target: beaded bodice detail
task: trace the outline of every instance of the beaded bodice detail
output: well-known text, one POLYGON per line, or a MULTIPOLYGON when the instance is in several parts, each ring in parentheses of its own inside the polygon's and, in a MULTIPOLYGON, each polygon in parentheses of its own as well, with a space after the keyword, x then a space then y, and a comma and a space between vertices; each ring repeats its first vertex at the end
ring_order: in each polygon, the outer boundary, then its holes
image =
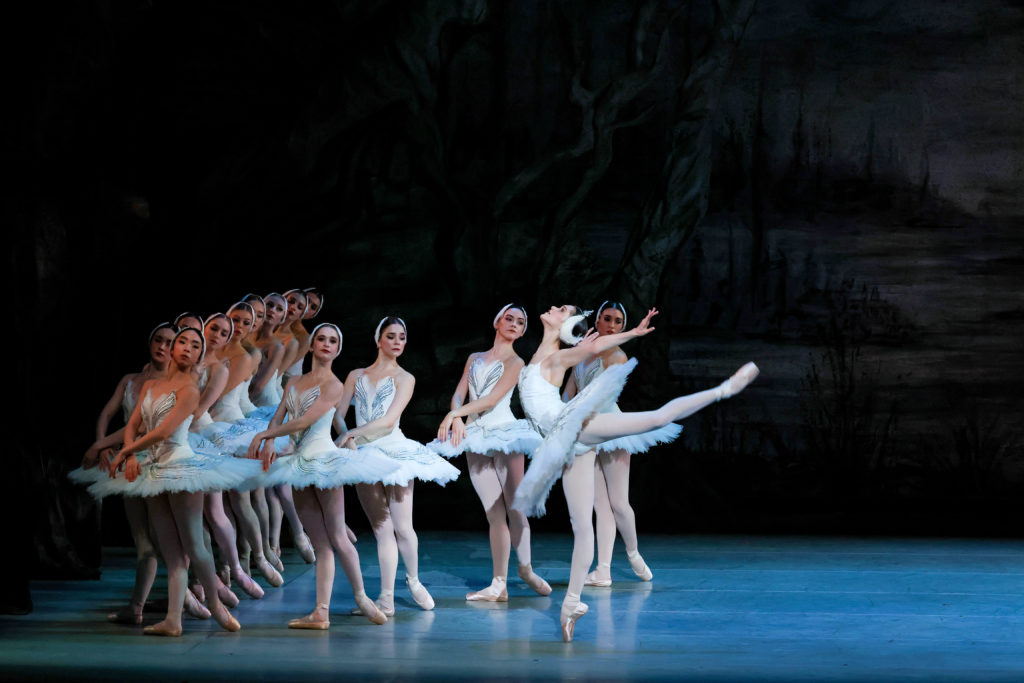
MULTIPOLYGON (((367 375, 363 374, 357 379, 353 400, 356 416, 356 425, 361 426, 385 416, 395 396, 395 386, 394 379, 389 376, 382 379, 375 385, 371 385, 367 375)), ((399 429, 397 420, 394 428, 399 429)))
MULTIPOLYGON (((284 399, 286 409, 290 420, 294 420, 304 415, 319 398, 321 394, 321 389, 319 385, 315 385, 299 393, 294 386, 290 387, 284 399)), ((331 408, 311 425, 305 429, 290 435, 293 444, 297 447, 309 436, 318 436, 325 435, 330 439, 330 428, 335 410, 331 408)))

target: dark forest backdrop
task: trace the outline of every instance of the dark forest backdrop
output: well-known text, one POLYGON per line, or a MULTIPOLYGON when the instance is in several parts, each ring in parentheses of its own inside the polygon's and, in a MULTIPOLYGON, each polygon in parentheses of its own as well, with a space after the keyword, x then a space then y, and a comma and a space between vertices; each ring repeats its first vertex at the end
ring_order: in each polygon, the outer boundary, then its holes
MULTIPOLYGON (((1024 4, 1018 0, 738 0, 337 2, 94 2, 36 4, 33 19, 6 26, 14 45, 4 153, 16 174, 6 197, 13 317, 14 423, 32 438, 12 440, 7 500, 17 502, 17 528, 33 540, 41 574, 90 573, 98 563, 100 513, 65 477, 91 439, 96 414, 122 374, 142 367, 149 328, 183 310, 221 311, 243 294, 317 285, 326 291, 325 315, 346 332, 337 374, 373 361, 372 328, 383 314, 402 314, 411 329, 404 365, 417 376, 417 393, 402 422, 407 435, 426 441, 437 427, 467 352, 488 347, 492 313, 513 298, 535 312, 548 305, 622 299, 636 320, 646 305, 663 309, 656 333, 627 349, 642 361, 621 402, 635 409, 718 382, 747 359, 758 361, 763 376, 741 397, 689 419, 681 442, 634 459, 632 491, 641 531, 679 533, 702 531, 1020 534, 1024 506, 1024 429, 1021 400, 1024 262, 1024 4)), ((467 478, 447 487, 417 486, 418 527, 486 529, 467 478)), ((118 504, 106 505, 102 540, 126 543, 118 504)), ((569 529, 557 491, 539 530, 569 529)), ((536 318, 519 351, 528 358, 538 340, 536 318)), ((366 527, 350 496, 352 526, 366 527)))

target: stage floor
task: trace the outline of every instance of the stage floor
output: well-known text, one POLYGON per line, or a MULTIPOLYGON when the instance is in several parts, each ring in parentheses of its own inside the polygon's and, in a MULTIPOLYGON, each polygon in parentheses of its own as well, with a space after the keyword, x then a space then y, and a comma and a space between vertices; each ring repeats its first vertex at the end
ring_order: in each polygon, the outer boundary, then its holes
MULTIPOLYGON (((0 616, 0 679, 287 680, 559 679, 753 681, 1024 680, 1024 542, 1015 540, 873 539, 826 537, 740 537, 642 536, 641 549, 655 576, 652 584, 637 581, 617 545, 611 588, 584 590, 590 612, 578 624, 574 643, 561 643, 557 615, 567 579, 571 539, 565 535, 542 535, 534 539, 534 566, 556 589, 550 597, 538 597, 516 579, 510 582, 510 601, 505 604, 465 603, 464 593, 490 583, 490 565, 486 534, 426 532, 420 535, 421 579, 436 598, 436 610, 424 613, 411 601, 399 571, 395 618, 382 628, 348 615, 352 594, 339 567, 329 632, 294 631, 283 627, 289 619, 307 613, 314 604, 314 571, 292 552, 286 552, 286 585, 256 602, 243 596, 235 614, 244 626, 240 634, 223 633, 214 623, 187 619, 181 639, 143 637, 140 628, 107 624, 104 615, 127 601, 133 576, 133 553, 126 549, 109 549, 101 582, 33 582, 34 613, 22 617, 0 616)), ((364 533, 358 542, 369 595, 376 596, 379 577, 372 535, 364 533)), ((158 578, 153 597, 164 596, 163 575, 158 578)), ((162 616, 147 612, 147 624, 162 616)))

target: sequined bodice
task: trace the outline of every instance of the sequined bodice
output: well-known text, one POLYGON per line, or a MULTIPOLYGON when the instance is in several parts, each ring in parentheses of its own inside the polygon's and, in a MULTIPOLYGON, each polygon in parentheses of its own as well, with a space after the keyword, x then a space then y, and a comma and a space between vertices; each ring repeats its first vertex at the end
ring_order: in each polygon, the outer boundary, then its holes
POLYGON ((596 356, 589 362, 582 362, 573 367, 573 374, 576 381, 577 391, 581 391, 595 379, 599 375, 604 371, 603 361, 600 356, 596 356))
MULTIPOLYGON (((482 356, 478 356, 470 365, 469 376, 469 400, 474 401, 491 393, 503 375, 505 367, 502 361, 497 360, 485 365, 482 356)), ((487 412, 470 416, 470 422, 488 416, 488 422, 501 422, 514 420, 510 405, 514 386, 501 397, 495 405, 487 412)))
MULTIPOLYGON (((294 387, 290 387, 284 399, 286 409, 290 420, 294 420, 305 414, 321 395, 320 385, 315 385, 299 394, 294 387)), ((335 410, 331 408, 311 425, 302 431, 293 433, 290 436, 293 444, 297 447, 305 440, 323 436, 330 439, 330 429, 335 410)))
MULTIPOLYGON (((154 398, 151 391, 147 391, 140 405, 141 420, 146 432, 151 432, 163 422, 173 409, 176 403, 176 394, 172 391, 154 398)), ((150 460, 158 462, 177 448, 188 448, 188 430, 193 417, 189 415, 182 422, 167 438, 150 448, 150 460)))
MULTIPOLYGON (((395 396, 395 386, 393 378, 389 376, 382 379, 375 385, 371 385, 368 377, 364 374, 357 379, 353 402, 355 409, 357 427, 385 416, 395 396)), ((397 420, 394 429, 399 429, 397 420)))

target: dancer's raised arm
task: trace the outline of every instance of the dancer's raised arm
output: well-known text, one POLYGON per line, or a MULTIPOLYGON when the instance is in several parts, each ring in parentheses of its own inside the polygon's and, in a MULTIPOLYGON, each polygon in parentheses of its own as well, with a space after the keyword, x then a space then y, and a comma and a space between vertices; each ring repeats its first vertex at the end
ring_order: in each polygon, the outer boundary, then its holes
POLYGON ((610 335, 599 335, 591 329, 583 339, 576 346, 555 352, 544 361, 550 367, 564 370, 584 361, 591 356, 598 355, 609 349, 653 332, 655 328, 650 326, 650 320, 659 313, 656 308, 651 308, 636 327, 629 331, 610 335))

